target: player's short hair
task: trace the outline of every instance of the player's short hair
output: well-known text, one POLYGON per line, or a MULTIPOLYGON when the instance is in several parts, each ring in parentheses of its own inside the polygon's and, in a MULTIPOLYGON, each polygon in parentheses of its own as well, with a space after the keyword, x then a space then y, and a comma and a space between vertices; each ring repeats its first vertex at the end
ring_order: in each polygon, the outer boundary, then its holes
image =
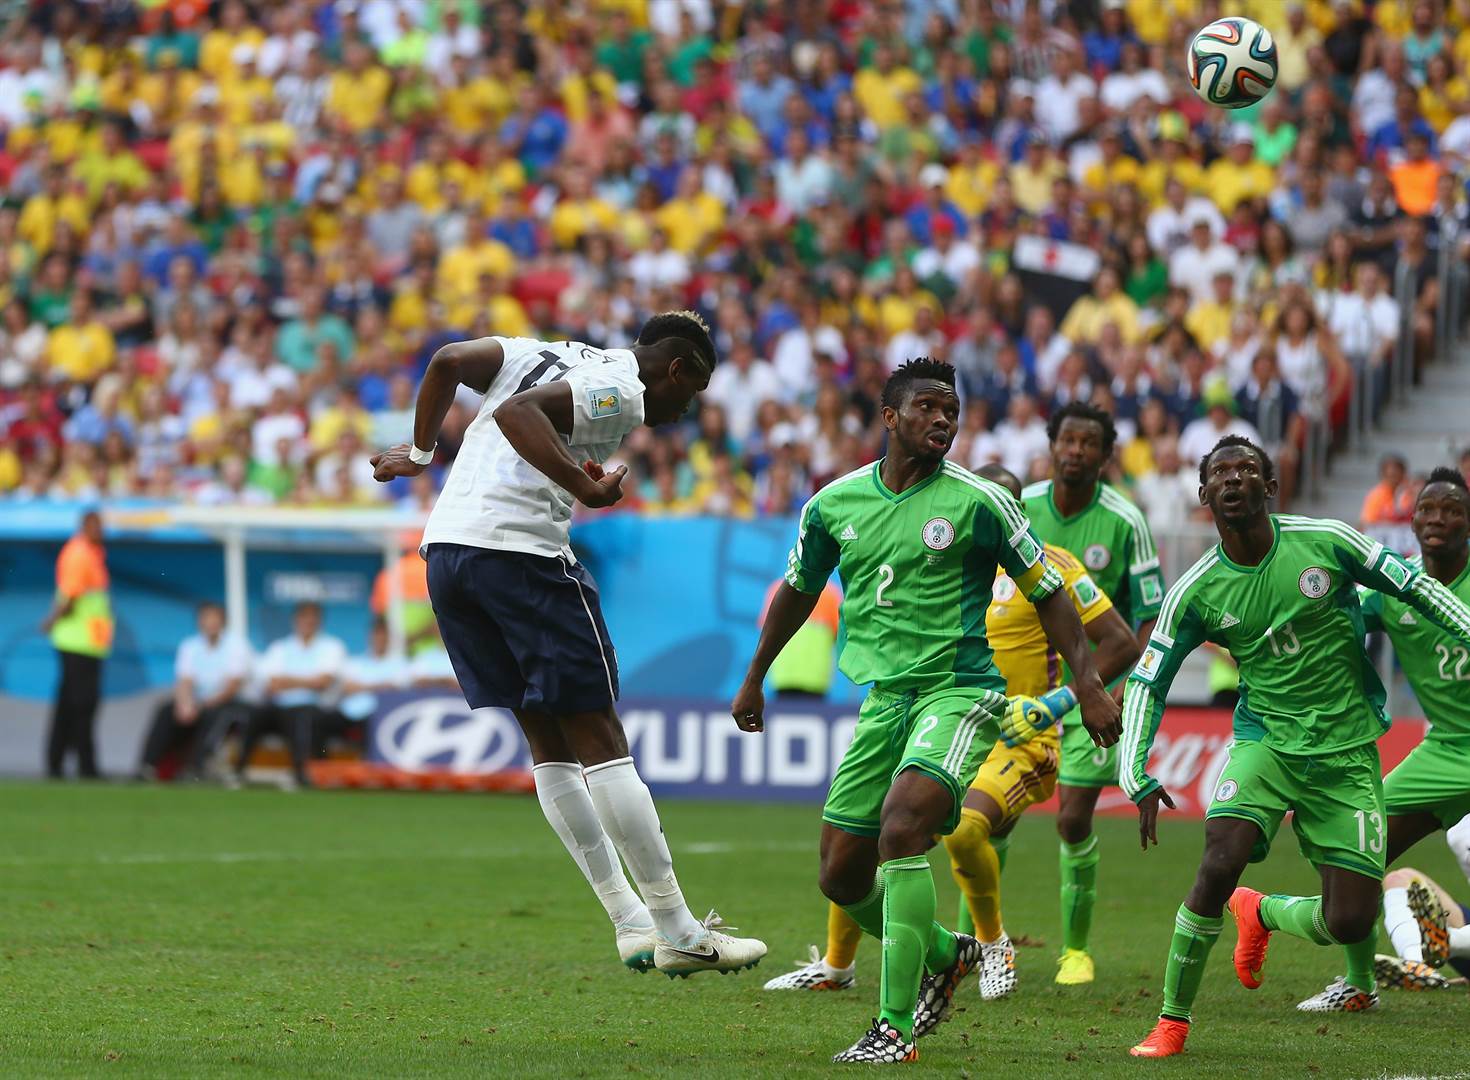
POLYGON ((650 346, 669 339, 676 339, 687 344, 695 359, 704 367, 706 376, 712 374, 718 362, 717 355, 707 323, 698 313, 690 310, 682 310, 660 313, 647 320, 641 329, 636 344, 650 346))
POLYGON ((1017 476, 1004 466, 996 462, 989 462, 974 470, 977 475, 985 479, 993 481, 1010 491, 1013 496, 1019 499, 1023 486, 1017 476))
POLYGON ((1243 435, 1235 434, 1226 434, 1199 460, 1199 481, 1201 488, 1207 484, 1207 471, 1209 462, 1214 454, 1224 449, 1235 448, 1245 449, 1254 453, 1261 462, 1263 479, 1268 483, 1275 480, 1274 463, 1265 450, 1243 435))
POLYGON ((196 617, 202 615, 207 611, 214 610, 224 614, 225 610, 224 605, 217 600, 207 599, 200 602, 196 605, 196 617))
POLYGON ((1456 468, 1445 466, 1440 466, 1433 469, 1426 478, 1424 485, 1425 489, 1436 483, 1445 483, 1457 488, 1470 499, 1470 486, 1461 472, 1456 468))
POLYGON ((927 357, 919 357, 905 362, 891 374, 885 384, 881 398, 881 405, 898 410, 911 394, 914 383, 923 380, 937 381, 954 388, 956 384, 956 372, 954 367, 948 363, 927 357))
POLYGON ((1048 421, 1047 432, 1049 442, 1054 444, 1058 438, 1063 422, 1069 418, 1073 418, 1098 423, 1102 429, 1104 455, 1110 455, 1114 449, 1117 433, 1113 418, 1110 413, 1088 402, 1080 401, 1072 401, 1054 411, 1048 421))

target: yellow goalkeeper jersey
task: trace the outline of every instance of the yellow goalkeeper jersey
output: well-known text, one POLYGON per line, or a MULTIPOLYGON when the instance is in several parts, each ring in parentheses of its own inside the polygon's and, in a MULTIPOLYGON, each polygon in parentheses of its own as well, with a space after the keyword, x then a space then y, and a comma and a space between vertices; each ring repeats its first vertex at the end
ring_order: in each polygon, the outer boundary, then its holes
MULTIPOLYGON (((986 616, 986 633, 998 668, 1005 678, 1007 694, 1037 696, 1064 684, 1065 668, 1059 655, 1051 648, 1035 609, 1011 578, 998 568, 994 582, 992 602, 986 616)), ((1056 569, 1083 624, 1087 624, 1114 606, 1109 598, 1092 580, 1083 564, 1065 549, 1046 543, 1044 548, 1047 561, 1056 569)))

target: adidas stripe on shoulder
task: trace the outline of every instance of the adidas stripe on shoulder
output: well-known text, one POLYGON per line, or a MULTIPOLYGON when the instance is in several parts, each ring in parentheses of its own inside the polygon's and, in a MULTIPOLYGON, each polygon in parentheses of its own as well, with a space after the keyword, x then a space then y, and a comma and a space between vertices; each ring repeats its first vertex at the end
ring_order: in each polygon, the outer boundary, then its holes
POLYGON ((1177 629, 1177 619, 1186 596, 1209 570, 1218 563, 1218 553, 1212 547, 1170 587, 1165 596, 1152 635, 1162 646, 1172 647, 1177 629))

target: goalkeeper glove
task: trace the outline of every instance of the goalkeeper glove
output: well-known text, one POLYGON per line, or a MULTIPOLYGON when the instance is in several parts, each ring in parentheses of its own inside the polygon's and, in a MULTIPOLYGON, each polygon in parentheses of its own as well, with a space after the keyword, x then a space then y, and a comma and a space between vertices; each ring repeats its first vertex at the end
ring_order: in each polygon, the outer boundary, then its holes
POLYGON ((1051 727, 1077 704, 1077 697, 1070 687, 1063 686, 1036 697, 1021 695, 1009 699, 1000 730, 1001 737, 1008 748, 1028 742, 1040 733, 1051 727))

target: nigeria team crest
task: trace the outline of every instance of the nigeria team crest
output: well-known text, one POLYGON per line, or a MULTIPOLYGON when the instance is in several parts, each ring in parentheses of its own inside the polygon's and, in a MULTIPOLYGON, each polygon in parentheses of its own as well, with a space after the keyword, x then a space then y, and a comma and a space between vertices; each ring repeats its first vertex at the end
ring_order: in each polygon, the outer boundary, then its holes
POLYGON ((1083 554, 1084 565, 1090 570, 1099 571, 1108 566, 1111 560, 1111 553, 1103 544, 1092 544, 1087 547, 1083 554))
POLYGON ((1327 594, 1331 587, 1331 575, 1324 567, 1312 566, 1303 571, 1299 578, 1299 588, 1302 594, 1310 599, 1317 599, 1327 594))
POLYGON ((947 518, 937 517, 926 522, 922 531, 922 538, 925 545, 932 550, 939 551, 946 549, 952 544, 955 538, 955 529, 953 525, 947 518))

